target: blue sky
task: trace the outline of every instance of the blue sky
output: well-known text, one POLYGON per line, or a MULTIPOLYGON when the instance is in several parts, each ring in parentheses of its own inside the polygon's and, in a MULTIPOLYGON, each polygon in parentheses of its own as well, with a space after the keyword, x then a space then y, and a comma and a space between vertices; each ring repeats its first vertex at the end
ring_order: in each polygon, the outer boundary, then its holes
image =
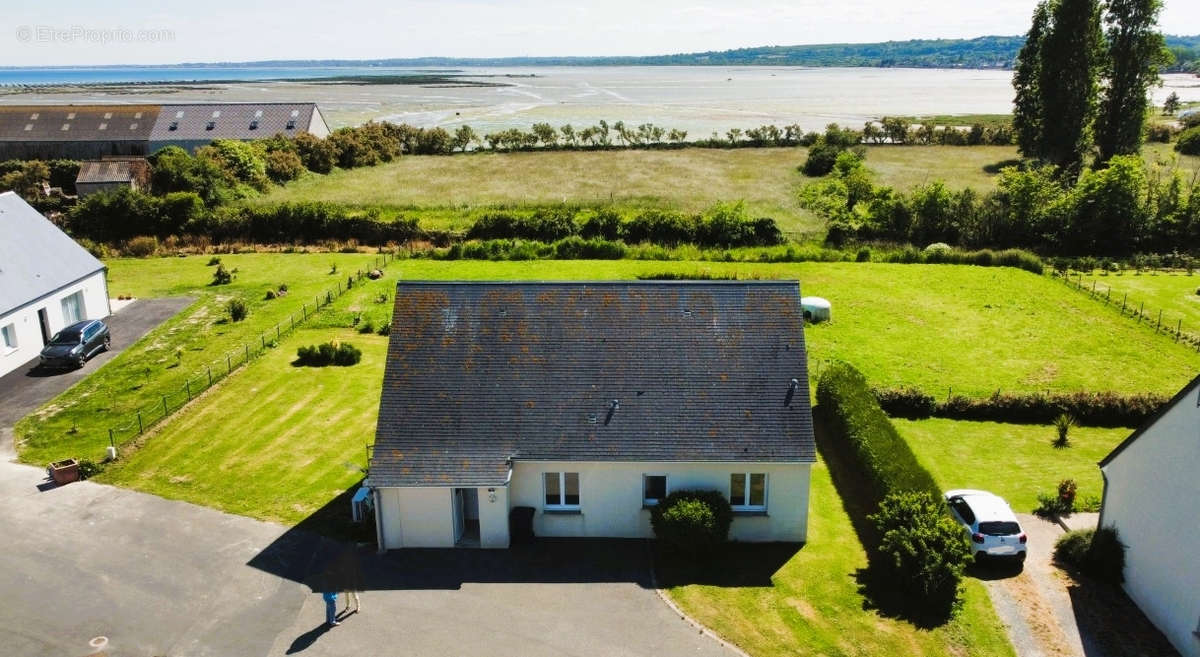
MULTIPOLYGON (((621 55, 670 53, 767 45, 967 37, 1025 32, 1035 0, 923 0, 916 4, 892 0, 621 0, 593 1, 371 0, 356 2, 289 0, 262 4, 246 0, 167 0, 111 3, 92 0, 60 0, 56 2, 26 2, 5 9, 4 33, 0 33, 0 65, 138 64, 279 59, 355 59, 428 56, 491 57, 533 55, 621 55)), ((1164 31, 1175 34, 1200 32, 1200 1, 1166 0, 1160 24, 1164 31)))

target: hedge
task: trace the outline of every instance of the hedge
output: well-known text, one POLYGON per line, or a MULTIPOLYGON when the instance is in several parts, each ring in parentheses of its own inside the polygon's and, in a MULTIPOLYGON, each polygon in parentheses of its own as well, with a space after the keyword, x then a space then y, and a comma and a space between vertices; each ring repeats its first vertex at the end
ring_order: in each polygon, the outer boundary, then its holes
POLYGON ((930 395, 912 388, 896 389, 875 389, 874 393, 885 412, 890 416, 911 419, 938 417, 958 420, 987 421, 1022 424, 1050 424, 1060 415, 1069 413, 1079 425, 1116 428, 1142 426, 1169 400, 1168 396, 1153 394, 1120 395, 1112 392, 1038 393, 997 393, 987 398, 973 399, 957 395, 940 402, 930 395))
POLYGON ((823 372, 818 382, 817 395, 818 407, 824 419, 834 448, 859 468, 872 489, 873 500, 877 505, 886 495, 906 492, 927 492, 940 500, 941 492, 933 477, 919 462, 909 446, 894 427, 862 374, 849 364, 837 363, 823 372))
POLYGON ((651 509, 650 521, 656 536, 669 550, 696 556, 706 553, 727 540, 733 516, 731 505, 723 493, 713 490, 680 490, 672 492, 651 509))

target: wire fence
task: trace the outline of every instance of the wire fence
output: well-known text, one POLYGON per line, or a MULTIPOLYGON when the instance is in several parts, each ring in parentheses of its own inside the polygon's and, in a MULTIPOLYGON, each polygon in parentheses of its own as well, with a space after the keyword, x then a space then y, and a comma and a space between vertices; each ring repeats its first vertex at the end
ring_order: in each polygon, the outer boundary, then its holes
POLYGON ((1178 343, 1182 342, 1200 351, 1200 334, 1184 330, 1182 326, 1183 317, 1166 316, 1162 309, 1147 309, 1144 301, 1130 300, 1128 292, 1119 292, 1115 294, 1111 285, 1101 289, 1096 278, 1089 285, 1083 281, 1083 273, 1077 273, 1074 278, 1069 274, 1056 272, 1052 275, 1072 288, 1119 311, 1121 315, 1135 320, 1141 325, 1172 338, 1178 343))
MULTIPOLYGON (((315 296, 311 303, 304 302, 300 311, 292 313, 269 329, 260 333, 257 340, 246 342, 190 374, 175 391, 160 395, 159 399, 136 410, 122 422, 107 429, 109 447, 123 447, 188 404, 211 387, 276 346, 282 338, 292 333, 368 276, 367 272, 359 270, 346 276, 345 285, 340 279, 335 287, 315 296)), ((375 269, 382 269, 396 257, 385 252, 375 258, 375 269)))

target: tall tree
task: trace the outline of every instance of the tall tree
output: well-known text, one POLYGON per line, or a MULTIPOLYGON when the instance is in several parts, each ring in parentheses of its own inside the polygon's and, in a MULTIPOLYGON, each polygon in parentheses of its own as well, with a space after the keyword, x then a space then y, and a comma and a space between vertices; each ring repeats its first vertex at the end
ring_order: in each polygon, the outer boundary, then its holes
POLYGON ((1041 37, 1039 49, 1040 66, 1038 84, 1042 105, 1040 150, 1042 159, 1058 167, 1065 180, 1074 181, 1081 171, 1085 155, 1091 150, 1093 143, 1093 125, 1097 112, 1097 100, 1103 55, 1099 8, 1096 0, 1052 0, 1050 7, 1050 29, 1041 37))
POLYGON ((1156 28, 1158 15, 1162 7, 1162 0, 1108 0, 1105 13, 1108 83, 1104 90, 1096 129, 1099 152, 1098 162, 1106 162, 1116 155, 1137 153, 1142 145, 1149 87, 1159 83, 1159 70, 1170 63, 1171 55, 1166 49, 1163 36, 1156 28))
POLYGON ((1039 86, 1041 62, 1041 42, 1048 28, 1050 14, 1048 2, 1044 1, 1038 4, 1034 11, 1031 27, 1026 36, 1026 41, 1018 53, 1014 69, 1013 84, 1015 91, 1013 125, 1019 150, 1024 157, 1037 158, 1041 156, 1042 100, 1039 86))

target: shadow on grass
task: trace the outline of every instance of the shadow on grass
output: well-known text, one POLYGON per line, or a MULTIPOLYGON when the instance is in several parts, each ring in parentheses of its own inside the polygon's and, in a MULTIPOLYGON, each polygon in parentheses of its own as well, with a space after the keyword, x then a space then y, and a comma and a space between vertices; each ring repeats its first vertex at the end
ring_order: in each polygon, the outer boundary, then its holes
POLYGON ((954 613, 956 602, 952 596, 920 605, 914 603, 913 597, 897 587, 895 582, 879 565, 881 558, 878 548, 880 536, 867 516, 876 512, 878 507, 870 482, 853 466, 849 456, 833 442, 819 407, 813 409, 814 429, 818 452, 828 468, 834 485, 857 536, 867 554, 869 566, 857 570, 853 575, 863 600, 862 607, 887 617, 903 620, 923 629, 934 629, 947 623, 954 613))
POLYGON ((1021 167, 1023 161, 1019 159, 1008 159, 997 162, 984 165, 982 169, 985 173, 992 174, 998 174, 1003 169, 1010 166, 1021 167))
POLYGON ((771 585, 771 576, 803 546, 792 543, 727 543, 709 562, 693 566, 682 565, 678 560, 656 559, 654 542, 636 539, 538 539, 529 545, 514 545, 508 549, 403 549, 377 555, 373 520, 358 524, 351 520, 350 501, 359 484, 355 484, 270 544, 247 563, 252 567, 310 587, 313 591, 459 589, 465 583, 603 583, 628 582, 647 589, 656 586, 651 567, 660 564, 658 586, 675 586, 693 583, 732 587, 771 585))

